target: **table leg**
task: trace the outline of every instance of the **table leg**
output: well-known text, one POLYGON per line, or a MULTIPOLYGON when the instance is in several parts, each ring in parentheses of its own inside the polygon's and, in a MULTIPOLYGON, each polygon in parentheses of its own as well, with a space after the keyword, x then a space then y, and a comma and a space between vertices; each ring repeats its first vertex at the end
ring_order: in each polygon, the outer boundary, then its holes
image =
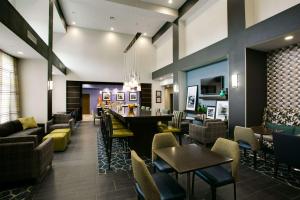
POLYGON ((187 195, 186 199, 189 200, 190 198, 190 172, 187 172, 187 195))

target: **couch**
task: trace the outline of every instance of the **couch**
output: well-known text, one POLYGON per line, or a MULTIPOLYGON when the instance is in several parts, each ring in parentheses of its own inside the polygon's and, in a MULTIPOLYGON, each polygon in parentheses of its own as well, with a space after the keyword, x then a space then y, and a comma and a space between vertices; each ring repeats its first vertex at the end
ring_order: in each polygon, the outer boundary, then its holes
POLYGON ((52 119, 47 122, 47 133, 49 133, 56 129, 59 129, 70 128, 71 132, 73 131, 75 121, 74 120, 71 115, 72 114, 54 114, 52 118, 52 119))
POLYGON ((14 121, 9 121, 2 124, 0 124, 0 138, 6 137, 10 137, 13 138, 22 136, 22 137, 26 136, 35 135, 37 136, 38 142, 41 142, 45 134, 43 133, 45 132, 42 127, 38 127, 30 128, 24 130, 22 124, 19 120, 12 120, 14 121))
POLYGON ((35 127, 23 129, 24 125, 19 120, 15 120, 0 124, 0 185, 15 182, 23 181, 29 179, 33 179, 38 181, 42 180, 46 173, 51 167, 53 156, 53 143, 52 139, 41 142, 44 135, 44 130, 40 127, 35 127))
POLYGON ((226 136, 226 124, 221 120, 217 119, 217 120, 208 119, 204 120, 202 127, 201 125, 193 124, 189 124, 189 136, 193 139, 205 145, 214 143, 219 137, 225 138, 226 136))

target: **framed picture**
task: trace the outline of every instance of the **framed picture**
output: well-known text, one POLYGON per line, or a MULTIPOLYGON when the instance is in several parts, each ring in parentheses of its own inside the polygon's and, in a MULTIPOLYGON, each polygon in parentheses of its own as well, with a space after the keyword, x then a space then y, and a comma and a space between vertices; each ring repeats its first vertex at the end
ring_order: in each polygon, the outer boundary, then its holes
POLYGON ((125 101, 125 93, 123 92, 117 92, 116 95, 116 100, 119 101, 125 101))
POLYGON ((102 95, 102 97, 104 101, 108 101, 111 100, 111 94, 108 92, 103 92, 102 95))
POLYGON ((161 97, 156 97, 156 103, 161 103, 162 101, 161 102, 161 97))
POLYGON ((186 110, 193 111, 195 111, 196 107, 197 99, 198 90, 198 86, 197 85, 195 86, 188 86, 187 95, 186 106, 186 110))
POLYGON ((137 101, 137 92, 130 92, 129 95, 129 100, 132 101, 137 101))
POLYGON ((216 112, 216 119, 219 119, 224 120, 228 118, 229 110, 228 101, 217 101, 216 112))
POLYGON ((215 119, 216 109, 216 107, 214 106, 207 106, 207 116, 205 116, 209 119, 215 119))
POLYGON ((157 89, 156 94, 156 98, 161 97, 162 93, 162 91, 158 91, 157 89))

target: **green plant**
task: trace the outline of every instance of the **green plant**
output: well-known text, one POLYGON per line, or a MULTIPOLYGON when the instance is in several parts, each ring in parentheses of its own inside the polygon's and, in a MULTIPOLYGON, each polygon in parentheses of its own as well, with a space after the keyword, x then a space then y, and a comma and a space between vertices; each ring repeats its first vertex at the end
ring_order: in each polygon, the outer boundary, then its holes
POLYGON ((199 104, 197 108, 197 112, 202 113, 200 114, 205 114, 207 111, 207 107, 203 105, 199 104))

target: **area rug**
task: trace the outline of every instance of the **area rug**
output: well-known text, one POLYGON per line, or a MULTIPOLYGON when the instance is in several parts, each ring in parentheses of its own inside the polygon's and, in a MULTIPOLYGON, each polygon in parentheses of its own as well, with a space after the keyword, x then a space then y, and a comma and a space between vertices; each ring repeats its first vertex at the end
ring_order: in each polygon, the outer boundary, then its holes
POLYGON ((27 187, 22 187, 8 190, 0 191, 0 200, 28 200, 32 199, 32 196, 33 186, 29 186, 27 187))
MULTIPOLYGON (((113 140, 112 148, 111 165, 109 170, 108 165, 108 159, 102 135, 100 129, 97 132, 97 145, 98 153, 97 151, 98 159, 98 166, 99 172, 100 174, 115 173, 122 171, 127 171, 125 172, 131 171, 131 161, 130 156, 126 156, 129 154, 124 153, 122 145, 118 140, 113 140)), ((146 157, 142 157, 148 167, 151 168, 152 164, 151 159, 146 157)))
POLYGON ((241 165, 243 165, 256 171, 260 173, 276 179, 282 182, 295 188, 300 189, 300 171, 296 169, 290 171, 290 173, 289 174, 288 169, 285 164, 281 164, 279 165, 278 174, 276 178, 274 176, 274 166, 275 160, 274 155, 270 154, 267 154, 267 158, 265 163, 263 156, 258 156, 257 163, 257 168, 255 169, 253 165, 253 155, 248 153, 246 157, 244 156, 242 150, 241 152, 241 165))

